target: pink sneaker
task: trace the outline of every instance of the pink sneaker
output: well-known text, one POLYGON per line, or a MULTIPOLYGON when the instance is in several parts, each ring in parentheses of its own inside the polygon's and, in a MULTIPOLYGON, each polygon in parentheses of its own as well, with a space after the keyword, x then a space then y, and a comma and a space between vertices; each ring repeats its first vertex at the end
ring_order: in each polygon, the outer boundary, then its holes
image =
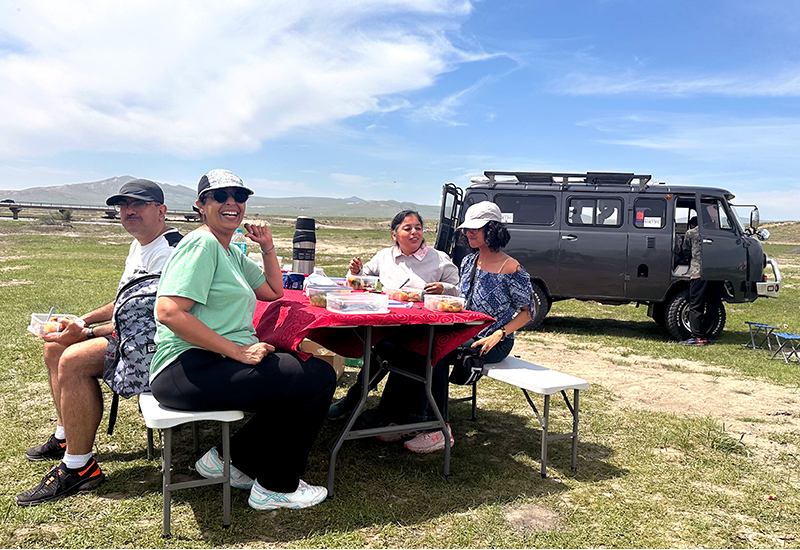
MULTIPOLYGON (((416 436, 419 433, 415 431, 414 432, 396 433, 388 434, 384 434, 376 436, 376 438, 384 442, 396 442, 416 436)), ((390 423, 386 427, 396 426, 396 423, 390 423)))
MULTIPOLYGON (((430 453, 444 449, 445 442, 443 432, 441 430, 434 432, 422 433, 410 440, 404 443, 404 447, 409 450, 416 453, 425 454, 430 453)), ((454 439, 450 431, 450 447, 454 447, 454 439)), ((448 432, 450 427, 448 423, 448 432)))

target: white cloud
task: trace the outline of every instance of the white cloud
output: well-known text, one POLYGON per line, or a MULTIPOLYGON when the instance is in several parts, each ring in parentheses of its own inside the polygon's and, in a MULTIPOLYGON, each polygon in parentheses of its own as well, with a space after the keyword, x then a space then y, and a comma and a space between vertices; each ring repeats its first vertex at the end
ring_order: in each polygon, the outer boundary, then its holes
POLYGON ((261 142, 294 128, 324 125, 369 111, 389 111, 409 107, 400 94, 430 86, 437 76, 483 54, 471 54, 455 47, 446 37, 472 10, 467 0, 342 0, 336 1, 241 0, 221 3, 212 1, 112 3, 94 0, 65 3, 49 0, 0 5, 0 78, 0 155, 11 157, 76 150, 159 152, 187 157, 257 149, 261 142))
POLYGON ((566 95, 587 96, 604 96, 630 94, 683 97, 688 96, 761 97, 800 97, 800 69, 788 70, 773 74, 722 75, 706 76, 664 75, 641 75, 636 71, 623 71, 617 74, 610 75, 607 67, 602 74, 573 73, 565 76, 560 75, 553 88, 566 95))

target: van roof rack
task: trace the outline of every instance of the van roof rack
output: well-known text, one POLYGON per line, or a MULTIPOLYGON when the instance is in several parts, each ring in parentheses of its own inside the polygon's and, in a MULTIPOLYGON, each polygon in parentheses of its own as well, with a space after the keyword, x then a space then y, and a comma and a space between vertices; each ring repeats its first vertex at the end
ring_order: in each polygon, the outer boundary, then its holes
POLYGON ((488 183, 492 188, 499 183, 517 183, 522 184, 527 183, 560 184, 563 188, 567 188, 569 184, 580 183, 598 186, 609 185, 633 185, 635 179, 638 184, 639 191, 643 191, 652 177, 651 175, 640 175, 632 173, 599 172, 573 173, 531 172, 485 171, 484 174, 488 180, 474 178, 474 182, 488 183), (498 176, 503 177, 498 181, 498 176))

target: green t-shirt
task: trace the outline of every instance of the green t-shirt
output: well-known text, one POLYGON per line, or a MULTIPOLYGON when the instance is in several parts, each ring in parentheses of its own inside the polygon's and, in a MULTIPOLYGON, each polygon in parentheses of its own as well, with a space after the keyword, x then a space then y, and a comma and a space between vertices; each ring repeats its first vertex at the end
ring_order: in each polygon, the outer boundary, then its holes
MULTIPOLYGON (((195 230, 182 239, 165 265, 159 284, 158 296, 176 296, 190 299, 195 302, 189 312, 217 333, 240 345, 250 345, 258 342, 253 324, 256 299, 254 291, 266 281, 265 275, 254 262, 245 256, 238 247, 231 244, 226 251, 211 232, 203 230, 195 230)), ((181 353, 196 347, 177 336, 167 327, 159 322, 156 314, 156 338, 157 350, 151 362, 150 377, 151 382, 159 372, 178 358, 181 353)))

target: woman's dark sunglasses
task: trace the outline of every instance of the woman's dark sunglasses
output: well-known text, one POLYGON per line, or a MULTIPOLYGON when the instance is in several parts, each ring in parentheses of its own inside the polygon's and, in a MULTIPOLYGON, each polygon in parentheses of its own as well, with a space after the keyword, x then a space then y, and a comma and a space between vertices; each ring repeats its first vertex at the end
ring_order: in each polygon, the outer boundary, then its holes
POLYGON ((231 191, 224 189, 218 189, 213 191, 212 196, 215 201, 219 203, 225 203, 231 195, 236 203, 245 203, 248 199, 250 194, 245 189, 235 189, 231 191))

